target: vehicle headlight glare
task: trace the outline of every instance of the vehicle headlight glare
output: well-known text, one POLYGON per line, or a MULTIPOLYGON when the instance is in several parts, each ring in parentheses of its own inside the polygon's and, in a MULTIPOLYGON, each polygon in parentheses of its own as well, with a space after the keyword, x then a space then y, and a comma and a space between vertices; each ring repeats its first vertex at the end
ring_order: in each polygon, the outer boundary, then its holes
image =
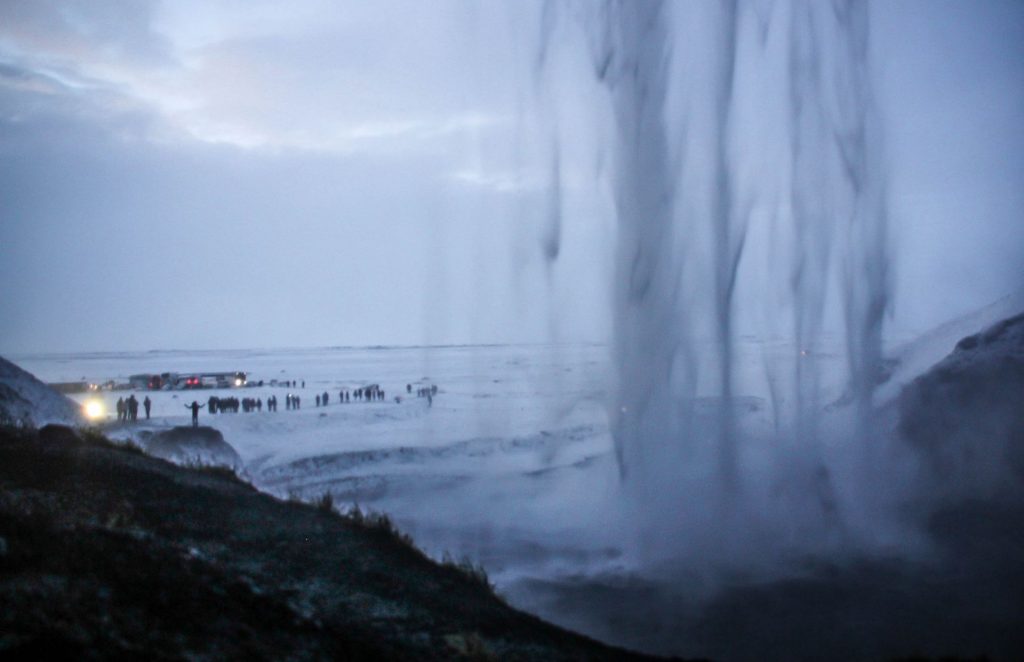
POLYGON ((95 400, 90 400, 84 404, 84 411, 87 418, 92 419, 96 419, 101 418, 104 414, 104 408, 102 402, 95 400))

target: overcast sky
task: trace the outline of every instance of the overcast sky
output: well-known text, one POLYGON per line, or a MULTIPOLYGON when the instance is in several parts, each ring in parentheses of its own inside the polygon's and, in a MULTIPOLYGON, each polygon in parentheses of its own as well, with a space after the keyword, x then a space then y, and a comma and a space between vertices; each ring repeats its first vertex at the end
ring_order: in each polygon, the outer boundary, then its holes
MULTIPOLYGON (((593 133, 573 139, 574 113, 546 108, 530 65, 537 56, 536 5, 460 2, 89 1, 4 0, 0 13, 0 352, 578 340, 607 338, 613 228, 597 186, 579 185, 593 173, 562 168, 564 220, 557 262, 552 263, 544 229, 550 204, 544 133, 557 124, 567 150, 593 133)), ((873 5, 873 58, 892 171, 890 189, 897 281, 893 330, 917 332, 1024 287, 1024 2, 886 2, 873 5)), ((592 101, 570 66, 548 75, 547 86, 581 90, 581 105, 592 101)))

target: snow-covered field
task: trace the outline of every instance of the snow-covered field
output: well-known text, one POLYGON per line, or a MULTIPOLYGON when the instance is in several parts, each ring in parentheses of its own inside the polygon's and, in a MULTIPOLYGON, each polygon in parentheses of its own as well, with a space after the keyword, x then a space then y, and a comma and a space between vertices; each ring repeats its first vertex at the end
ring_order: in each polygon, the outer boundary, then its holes
MULTIPOLYGON (((607 399, 612 376, 608 347, 597 345, 534 345, 403 348, 345 348, 40 355, 15 357, 15 361, 47 382, 127 380, 133 373, 245 371, 250 381, 295 380, 300 386, 134 392, 139 400, 148 395, 153 402, 152 418, 128 425, 114 422, 115 403, 127 390, 73 396, 80 401, 101 397, 107 412, 107 433, 114 438, 137 438, 146 431, 190 423, 189 402, 212 396, 266 398, 277 395, 278 412, 211 414, 201 409, 199 423, 217 428, 242 457, 248 477, 260 488, 280 496, 313 499, 329 491, 340 506, 353 505, 389 513, 425 550, 439 558, 446 554, 483 563, 495 584, 513 594, 518 581, 554 577, 633 572, 619 522, 623 497, 608 424, 607 399), (387 396, 383 401, 339 403, 338 392, 378 383, 387 396), (301 396, 302 409, 287 411, 284 400, 289 393, 301 396), (416 395, 417 389, 437 385, 432 403, 416 395), (315 407, 315 396, 328 392, 328 406, 315 407)), ((763 430, 771 423, 761 367, 765 356, 787 351, 785 347, 743 341, 740 346, 751 395, 744 395, 744 424, 763 430)), ((822 351, 820 361, 837 362, 837 355, 822 351)))
MULTIPOLYGON (((135 392, 140 402, 146 394, 153 400, 152 419, 126 425, 107 418, 108 433, 115 438, 139 438, 141 433, 189 423, 187 403, 212 396, 278 398, 279 411, 212 415, 201 409, 199 423, 217 428, 241 456, 248 477, 260 488, 283 497, 316 498, 329 491, 337 504, 387 512, 431 555, 465 557, 484 565, 496 587, 516 605, 600 638, 649 650, 691 654, 693 649, 678 647, 695 636, 678 629, 707 585, 698 568, 664 568, 638 554, 623 521, 633 517, 613 451, 608 412, 613 366, 606 346, 595 345, 405 347, 401 348, 341 348, 14 356, 14 361, 46 382, 126 380, 136 373, 245 371, 251 381, 296 380, 299 388, 262 386, 219 390, 135 392), (338 392, 377 383, 387 393, 384 401, 339 403, 338 392), (285 410, 288 393, 302 397, 301 410, 285 410), (432 403, 416 395, 416 389, 437 385, 432 403), (315 407, 316 394, 329 394, 327 407, 315 407), (664 622, 649 619, 649 613, 667 614, 664 622)), ((772 396, 771 369, 805 355, 820 371, 821 426, 844 426, 851 409, 841 404, 845 388, 842 351, 826 342, 809 349, 743 338, 737 346, 738 424, 743 440, 740 462, 745 475, 756 476, 780 458, 763 441, 771 436, 780 401, 772 396)), ((880 416, 896 416, 892 403, 901 387, 951 351, 960 338, 1024 308, 1020 293, 892 350, 891 380, 876 392, 880 416)), ((662 514, 667 517, 696 517, 685 562, 716 563, 701 548, 703 531, 719 528, 711 512, 701 514, 700 490, 692 493, 698 504, 662 514)), ((915 544, 909 531, 887 532, 875 513, 866 508, 862 517, 879 548, 889 546, 897 558, 915 544)), ((753 520, 771 527, 799 517, 782 495, 777 511, 761 510, 762 495, 748 492, 753 520)), ((857 483, 836 470, 851 458, 826 445, 821 452, 840 503, 857 483)), ((742 531, 746 571, 774 563, 771 550, 749 531, 742 531)), ((854 510, 846 509, 846 528, 839 537, 822 538, 832 551, 862 544, 854 510)), ((697 486, 709 470, 698 454, 693 465, 677 467, 681 480, 697 486)), ((714 410, 716 401, 698 384, 693 411, 714 410)), ((109 413, 126 391, 100 392, 109 413)), ((791 483, 783 488, 814 492, 821 486, 791 483)), ((779 528, 768 536, 779 540, 792 532, 779 528)), ((892 485, 903 480, 894 467, 892 485)), ((814 542, 814 532, 799 542, 814 542)))
MULTIPOLYGON (((337 503, 388 512, 430 552, 483 561, 497 583, 568 554, 576 565, 595 548, 603 559, 612 545, 600 523, 604 504, 613 507, 618 483, 606 417, 605 390, 609 381, 607 349, 597 346, 497 346, 114 353, 15 357, 18 363, 47 382, 86 380, 125 382, 132 373, 245 371, 250 381, 295 380, 300 386, 134 392, 140 402, 147 395, 153 402, 152 419, 121 425, 108 413, 108 432, 114 438, 138 437, 143 431, 190 423, 189 402, 205 403, 209 396, 266 398, 277 395, 278 412, 210 414, 200 409, 200 423, 218 428, 243 459, 250 480, 272 494, 313 499, 330 490, 337 503), (339 403, 338 392, 378 383, 387 396, 381 401, 339 403), (302 409, 287 411, 284 400, 289 393, 301 396, 302 409), (417 396, 417 389, 437 385, 432 402, 417 396), (316 407, 317 394, 328 393, 328 406, 316 407)), ((109 413, 128 391, 102 391, 96 395, 75 395, 79 401, 101 397, 109 413)))

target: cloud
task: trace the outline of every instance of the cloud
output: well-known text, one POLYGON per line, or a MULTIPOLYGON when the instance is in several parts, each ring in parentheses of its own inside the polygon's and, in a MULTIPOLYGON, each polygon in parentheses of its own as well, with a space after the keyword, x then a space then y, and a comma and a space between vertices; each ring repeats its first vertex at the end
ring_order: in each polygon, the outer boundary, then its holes
MULTIPOLYGON (((612 250, 616 234, 608 213, 609 114, 580 35, 568 30, 543 85, 536 78, 531 4, 482 5, 391 0, 376 2, 235 0, 113 1, 9 0, 0 4, 0 271, 26 295, 4 294, 6 342, 43 343, 58 347, 68 325, 43 299, 64 297, 65 284, 85 274, 101 284, 124 278, 134 297, 146 294, 137 277, 157 289, 177 276, 174 268, 157 277, 143 263, 178 264, 186 253, 196 256, 209 280, 227 282, 262 322, 254 326, 277 334, 256 343, 339 342, 311 329, 296 331, 283 319, 293 314, 317 318, 334 298, 354 313, 332 312, 333 329, 367 326, 366 339, 382 343, 378 328, 422 342, 421 328, 402 323, 403 314, 427 309, 447 335, 429 340, 473 340, 467 330, 549 326, 503 310, 511 289, 526 303, 553 296, 551 287, 595 293, 578 325, 590 326, 610 277, 592 256, 612 250), (535 258, 550 214, 560 214, 559 283, 550 280, 535 258), (117 245, 122 237, 148 231, 148 244, 117 245), (349 285, 351 271, 386 274, 349 285), (244 264, 224 265, 223 254, 244 255, 244 264), (477 320, 484 300, 494 319, 477 320), (560 154, 556 177, 550 165, 553 153, 560 154), (556 179, 562 196, 546 195, 556 179)), ((904 277, 898 309, 908 313, 907 327, 931 323, 1003 294, 999 289, 1019 282, 1022 250, 1019 121, 1021 113, 1020 9, 1010 5, 965 8, 875 5, 885 84, 879 87, 892 131, 894 222, 901 240, 898 270, 904 277)), ((105 299, 93 305, 67 300, 61 308, 92 333, 73 337, 78 346, 100 347, 109 328, 122 324, 129 340, 138 309, 119 309, 105 299)), ((231 311, 230 298, 220 294, 218 310, 175 303, 174 318, 231 311)), ((213 327, 191 346, 245 342, 213 327)), ((171 321, 160 343, 181 346, 182 325, 171 321)), ((158 312, 145 313, 146 324, 160 324, 158 312)))
POLYGON ((446 150, 435 144, 465 131, 478 131, 508 121, 494 109, 468 110, 460 91, 467 89, 456 52, 444 46, 443 34, 452 27, 444 11, 430 11, 396 2, 370 12, 356 6, 339 9, 317 2, 298 3, 285 11, 274 3, 221 3, 194 5, 186 3, 129 3, 131 11, 118 12, 118 2, 67 6, 57 3, 16 3, 6 6, 0 20, 0 60, 8 69, 3 82, 9 89, 78 96, 82 112, 121 112, 129 107, 158 116, 162 125, 152 124, 153 140, 189 139, 254 149, 297 149, 343 153, 370 150, 421 149, 446 150), (384 24, 397 16, 404 18, 391 27, 384 24))

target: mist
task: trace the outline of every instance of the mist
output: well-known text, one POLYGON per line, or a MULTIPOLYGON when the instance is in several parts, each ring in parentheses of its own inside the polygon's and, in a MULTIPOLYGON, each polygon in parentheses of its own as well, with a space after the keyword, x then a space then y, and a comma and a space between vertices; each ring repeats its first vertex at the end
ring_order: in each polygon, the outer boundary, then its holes
MULTIPOLYGON (((432 555, 460 552, 482 561, 515 605, 609 641, 665 654, 812 658, 860 641, 849 657, 987 651, 984 627, 914 648, 927 634, 977 618, 993 627, 1016 620, 985 601, 1014 606, 1021 570, 998 531, 1020 520, 1018 321, 1024 297, 1024 9, 1012 2, 649 2, 385 3, 373 8, 308 1, 284 10, 273 5, 99 4, 88 8, 13 2, 0 9, 0 348, 47 381, 125 381, 131 374, 227 363, 265 380, 299 377, 319 394, 386 383, 391 408, 247 422, 217 419, 257 486, 280 497, 322 495, 387 510, 432 555), (787 631, 786 620, 806 622, 823 603, 831 621, 817 633, 787 631), (896 607, 920 616, 894 627, 887 623, 886 586, 899 587, 896 607), (441 385, 437 403, 411 397, 413 385, 441 385), (929 606, 944 600, 986 606, 933 614, 929 606), (777 635, 781 649, 757 649, 777 635)), ((173 423, 182 407, 170 396, 155 403, 158 419, 173 423)))

